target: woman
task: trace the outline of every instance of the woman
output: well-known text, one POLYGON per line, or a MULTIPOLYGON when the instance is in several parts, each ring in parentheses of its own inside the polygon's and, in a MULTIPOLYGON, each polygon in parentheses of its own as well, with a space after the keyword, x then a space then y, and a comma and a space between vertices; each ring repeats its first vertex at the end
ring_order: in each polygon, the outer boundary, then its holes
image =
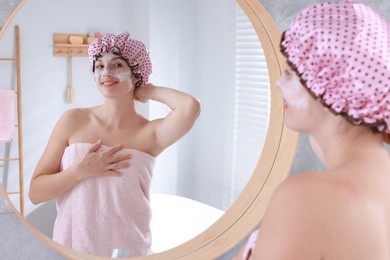
POLYGON ((380 16, 367 6, 349 1, 343 1, 336 3, 321 3, 304 9, 293 21, 289 29, 283 35, 280 48, 287 59, 288 67, 277 83, 282 92, 285 102, 285 125, 291 129, 309 134, 313 149, 327 168, 321 172, 305 172, 287 179, 277 188, 270 201, 256 238, 256 232, 251 239, 252 243, 247 245, 243 259, 300 259, 363 259, 389 259, 390 255, 390 165, 389 155, 384 145, 390 134, 390 27, 380 16))
POLYGON ((56 199, 58 212, 54 228, 53 239, 64 245, 85 253, 102 256, 111 256, 114 249, 124 249, 130 257, 150 254, 151 236, 149 225, 151 217, 149 201, 149 191, 155 157, 178 140, 190 130, 200 113, 200 105, 197 99, 180 91, 148 84, 148 78, 151 72, 151 64, 149 54, 143 43, 131 38, 126 32, 119 35, 108 34, 99 38, 89 46, 88 52, 92 70, 99 90, 105 98, 104 103, 95 107, 72 109, 63 114, 54 129, 44 152, 33 174, 29 195, 34 204, 56 199), (165 104, 172 109, 166 117, 150 121, 138 114, 134 106, 134 100, 145 102, 152 100, 165 104))

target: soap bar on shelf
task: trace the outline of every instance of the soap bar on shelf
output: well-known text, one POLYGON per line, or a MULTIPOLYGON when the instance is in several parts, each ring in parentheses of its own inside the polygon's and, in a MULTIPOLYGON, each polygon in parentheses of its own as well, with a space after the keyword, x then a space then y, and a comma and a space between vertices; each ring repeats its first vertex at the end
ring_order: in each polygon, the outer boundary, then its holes
POLYGON ((72 35, 70 36, 69 37, 69 43, 72 44, 83 44, 83 38, 80 36, 72 35))

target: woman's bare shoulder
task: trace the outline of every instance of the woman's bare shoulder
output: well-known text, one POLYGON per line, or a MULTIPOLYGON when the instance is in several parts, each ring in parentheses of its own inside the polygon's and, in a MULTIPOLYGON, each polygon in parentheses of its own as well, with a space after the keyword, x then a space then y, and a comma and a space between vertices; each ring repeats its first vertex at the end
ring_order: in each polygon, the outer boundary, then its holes
POLYGON ((274 197, 282 203, 295 203, 300 205, 303 207, 309 207, 321 204, 324 209, 327 205, 334 207, 338 204, 348 203, 350 199, 354 199, 358 188, 354 182, 347 178, 344 178, 330 173, 318 172, 305 172, 289 178, 279 185, 275 192, 274 197))
POLYGON ((61 116, 59 120, 68 123, 81 123, 83 122, 92 116, 93 112, 93 108, 73 108, 64 112, 61 116))
POLYGON ((90 108, 73 108, 64 112, 60 117, 55 127, 62 130, 60 131, 64 131, 68 132, 68 134, 72 133, 81 126, 86 124, 91 116, 91 113, 90 108))
POLYGON ((278 222, 286 224, 286 228, 293 226, 297 228, 293 233, 302 235, 302 239, 305 236, 310 236, 314 239, 324 233, 331 232, 334 226, 338 226, 349 218, 356 214, 367 201, 364 189, 352 181, 345 178, 339 178, 328 173, 310 172, 306 172, 289 178, 279 185, 272 196, 264 220, 274 225, 279 225, 278 222))
POLYGON ((88 108, 73 108, 66 111, 62 114, 62 117, 68 118, 71 117, 78 117, 87 116, 91 115, 91 114, 94 110, 94 108, 92 107, 88 108))
POLYGON ((322 206, 326 200, 322 195, 323 183, 321 173, 313 172, 307 172, 288 178, 279 185, 273 193, 264 216, 261 221, 260 234, 256 246, 255 255, 254 259, 292 259, 292 255, 297 256, 293 259, 318 259, 322 251, 322 245, 318 239, 322 234, 322 226, 325 215, 322 206), (302 241, 310 241, 310 247, 302 248, 302 241))
POLYGON ((284 204, 293 205, 295 206, 290 209, 300 212, 300 208, 310 207, 319 203, 319 200, 324 200, 324 191, 326 191, 326 182, 321 173, 315 172, 305 172, 292 177, 288 178, 277 187, 272 197, 270 206, 273 206, 274 203, 276 207, 283 206, 284 204))
POLYGON ((354 220, 356 223, 356 218, 362 216, 361 209, 365 207, 368 216, 365 218, 368 222, 369 217, 379 208, 374 205, 382 205, 383 203, 377 199, 377 196, 365 186, 353 179, 337 175, 330 172, 325 173, 309 172, 297 175, 288 179, 278 186, 271 199, 266 217, 272 221, 278 219, 289 227, 290 225, 299 227, 294 233, 300 233, 315 238, 317 234, 320 237, 326 233, 328 234, 340 232, 338 228, 343 227, 343 230, 353 230, 354 226, 350 222, 354 220), (350 226, 345 223, 351 224, 350 226))
POLYGON ((313 185, 317 186, 318 185, 323 185, 324 183, 323 173, 319 172, 304 172, 288 178, 279 185, 275 193, 279 195, 283 195, 287 193, 296 194, 298 195, 303 194, 307 194, 313 191, 313 185))
POLYGON ((330 179, 322 173, 318 172, 305 172, 287 179, 278 186, 272 195, 268 206, 264 216, 261 222, 259 239, 257 245, 258 249, 255 255, 261 259, 269 259, 273 254, 278 255, 279 259, 286 259, 293 254, 297 257, 293 259, 318 259, 327 245, 326 238, 335 225, 333 216, 341 209, 344 202, 337 200, 338 195, 334 185, 330 179), (308 241, 305 245, 311 245, 302 249, 302 241, 308 241))

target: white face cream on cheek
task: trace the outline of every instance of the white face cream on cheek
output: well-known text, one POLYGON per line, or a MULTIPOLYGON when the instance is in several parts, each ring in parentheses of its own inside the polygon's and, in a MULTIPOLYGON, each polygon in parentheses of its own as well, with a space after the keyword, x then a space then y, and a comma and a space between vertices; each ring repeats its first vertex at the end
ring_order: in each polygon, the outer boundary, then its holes
POLYGON ((283 91, 283 95, 288 105, 292 107, 305 108, 309 107, 309 101, 311 97, 309 95, 306 90, 302 85, 299 80, 298 76, 294 75, 290 75, 288 76, 284 75, 278 83, 278 85, 281 89, 283 91))
POLYGON ((113 77, 115 77, 119 79, 120 81, 124 81, 130 79, 131 79, 131 72, 129 71, 122 71, 120 72, 115 73, 117 74, 113 74, 113 77))
POLYGON ((117 81, 122 81, 131 80, 131 72, 129 71, 115 71, 105 70, 101 72, 95 72, 94 77, 96 82, 100 83, 103 76, 107 76, 108 75, 113 78, 119 80, 117 81))

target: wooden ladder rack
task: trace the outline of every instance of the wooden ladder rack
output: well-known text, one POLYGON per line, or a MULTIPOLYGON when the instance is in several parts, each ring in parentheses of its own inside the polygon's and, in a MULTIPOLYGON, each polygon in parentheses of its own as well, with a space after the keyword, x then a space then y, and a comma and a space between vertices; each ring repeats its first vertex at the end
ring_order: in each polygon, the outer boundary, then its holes
POLYGON ((19 191, 14 191, 6 192, 6 194, 19 194, 20 200, 20 214, 24 217, 24 184, 23 161, 23 157, 22 126, 22 111, 21 88, 21 76, 20 53, 20 32, 19 27, 17 24, 14 29, 15 33, 15 43, 16 53, 14 58, 0 58, 0 61, 14 61, 16 64, 16 91, 15 89, 17 100, 17 124, 14 126, 18 128, 18 157, 10 158, 0 158, 0 161, 6 162, 13 161, 19 161, 19 191))

